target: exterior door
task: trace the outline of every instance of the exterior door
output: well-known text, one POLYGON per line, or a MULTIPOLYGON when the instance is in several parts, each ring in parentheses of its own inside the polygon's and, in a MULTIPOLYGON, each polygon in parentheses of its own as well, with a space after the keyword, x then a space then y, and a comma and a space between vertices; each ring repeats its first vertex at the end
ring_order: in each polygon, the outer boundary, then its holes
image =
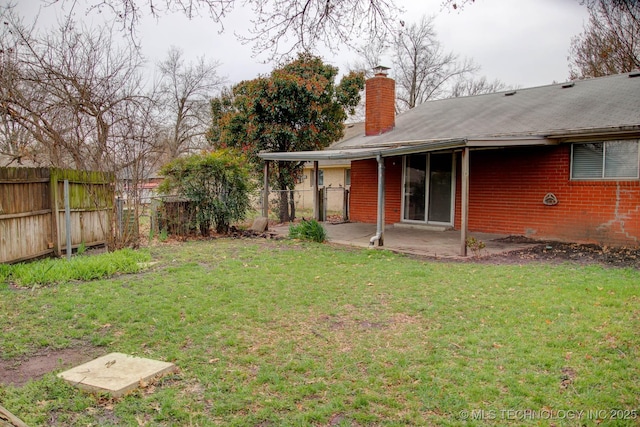
POLYGON ((454 179, 453 166, 453 153, 430 153, 410 155, 405 157, 404 176, 404 211, 403 220, 410 221, 441 224, 451 224, 452 220, 454 179))

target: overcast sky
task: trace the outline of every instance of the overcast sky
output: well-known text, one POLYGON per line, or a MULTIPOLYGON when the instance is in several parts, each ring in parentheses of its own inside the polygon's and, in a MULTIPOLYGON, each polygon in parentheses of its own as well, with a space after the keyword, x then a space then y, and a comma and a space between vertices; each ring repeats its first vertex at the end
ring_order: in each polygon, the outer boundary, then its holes
MULTIPOLYGON (((543 85, 567 80, 569 72, 567 59, 571 38, 579 34, 588 19, 587 9, 576 0, 476 0, 459 11, 441 8, 442 0, 396 0, 407 12, 400 18, 408 23, 416 21, 423 15, 436 15, 435 24, 438 37, 445 49, 471 59, 482 68, 479 73, 491 80, 498 79, 511 86, 529 87, 543 85)), ((275 65, 262 63, 264 58, 252 58, 251 46, 243 46, 234 37, 234 31, 246 33, 251 16, 241 9, 233 12, 225 22, 225 31, 220 35, 220 26, 205 18, 189 20, 180 15, 163 16, 158 20, 145 18, 139 28, 143 53, 151 66, 165 55, 169 46, 174 45, 182 49, 189 60, 203 55, 212 60, 218 60, 221 64, 219 71, 231 84, 271 72, 275 65)), ((356 59, 346 47, 337 56, 324 55, 324 59, 343 70, 356 59)), ((39 0, 19 0, 18 8, 25 16, 32 16, 43 2, 39 0)), ((55 22, 56 9, 44 8, 40 11, 42 24, 55 22)), ((99 18, 78 16, 89 22, 99 18)))

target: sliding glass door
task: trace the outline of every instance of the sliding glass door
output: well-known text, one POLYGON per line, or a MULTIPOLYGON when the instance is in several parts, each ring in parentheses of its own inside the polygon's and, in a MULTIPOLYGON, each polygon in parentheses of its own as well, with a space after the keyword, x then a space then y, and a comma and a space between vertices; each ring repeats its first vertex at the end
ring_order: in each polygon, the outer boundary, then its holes
POLYGON ((430 153, 428 154, 417 154, 405 156, 404 171, 404 220, 429 223, 444 224, 452 224, 454 178, 453 163, 453 153, 430 153))

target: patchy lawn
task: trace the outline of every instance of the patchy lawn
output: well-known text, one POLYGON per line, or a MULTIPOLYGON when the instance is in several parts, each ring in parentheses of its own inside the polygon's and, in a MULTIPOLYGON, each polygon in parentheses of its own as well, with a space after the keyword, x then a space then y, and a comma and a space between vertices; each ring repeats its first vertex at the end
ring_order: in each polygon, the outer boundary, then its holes
POLYGON ((608 425, 635 426, 640 424, 640 271, 588 265, 531 263, 506 265, 433 262, 388 253, 286 241, 221 239, 151 247, 154 265, 143 272, 87 282, 64 282, 51 286, 24 288, 0 284, 0 403, 30 425, 195 425, 279 426, 284 425, 425 425, 608 425), (114 351, 177 363, 181 371, 119 399, 88 395, 54 377, 66 365, 114 351), (16 374, 42 355, 57 362, 31 375, 30 381, 16 374))

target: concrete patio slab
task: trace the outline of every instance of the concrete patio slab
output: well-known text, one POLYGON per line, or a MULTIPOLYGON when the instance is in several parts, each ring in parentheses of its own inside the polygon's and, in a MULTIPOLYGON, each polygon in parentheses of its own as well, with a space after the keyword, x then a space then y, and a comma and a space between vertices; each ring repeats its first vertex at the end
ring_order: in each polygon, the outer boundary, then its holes
MULTIPOLYGON (((460 255, 460 231, 454 230, 434 230, 402 224, 385 226, 384 246, 369 246, 370 238, 376 234, 376 224, 371 224, 351 222, 337 224, 323 223, 327 233, 329 242, 337 244, 378 249, 384 249, 401 253, 438 258, 463 259, 460 255)), ((506 235, 486 233, 470 232, 467 237, 474 237, 486 245, 478 255, 485 256, 505 253, 528 248, 536 245, 531 243, 518 243, 505 239, 506 235)), ((283 235, 288 235, 289 225, 279 225, 272 228, 274 232, 283 235)), ((469 248, 468 257, 474 256, 473 252, 469 248)))
POLYGON ((56 375, 72 385, 84 390, 92 392, 107 392, 113 397, 119 397, 139 386, 141 382, 147 382, 153 378, 174 371, 177 367, 171 363, 136 357, 120 353, 111 353, 56 375))

